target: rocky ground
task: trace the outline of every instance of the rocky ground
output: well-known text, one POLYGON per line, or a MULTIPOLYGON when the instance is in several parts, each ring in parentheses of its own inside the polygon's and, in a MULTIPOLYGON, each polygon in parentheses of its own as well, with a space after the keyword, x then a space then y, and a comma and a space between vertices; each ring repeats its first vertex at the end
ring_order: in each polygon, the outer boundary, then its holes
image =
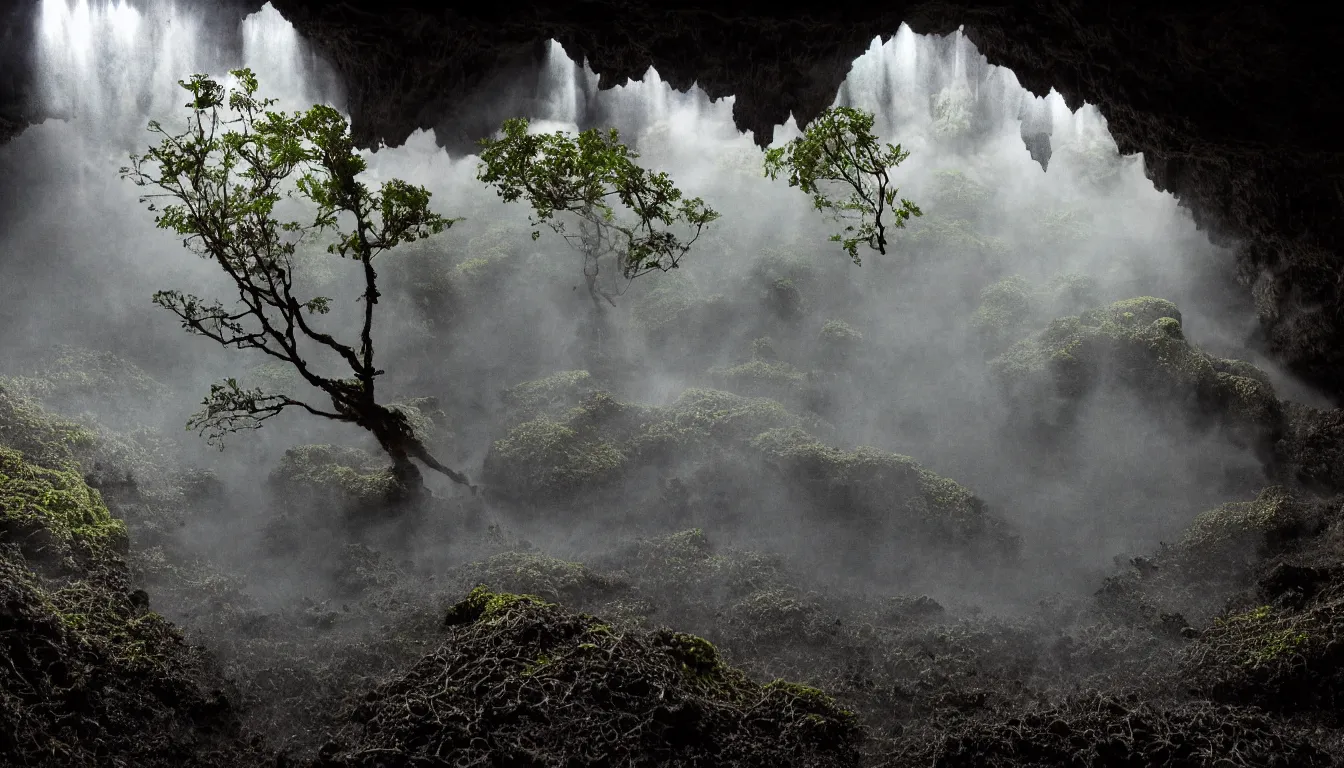
MULTIPOLYGON (((1068 430, 1071 399, 1106 387, 1144 392, 1159 410, 1256 450, 1276 483, 1199 515, 1179 540, 1120 562, 1092 594, 995 609, 817 575, 840 570, 828 552, 889 559, 884 584, 916 583, 932 562, 952 572, 1011 570, 1023 561, 1020 532, 966 488, 894 453, 837 447, 825 424, 803 405, 816 378, 798 377, 761 348, 753 366, 715 372, 720 389, 690 389, 666 407, 622 402, 579 371, 530 382, 505 392, 503 423, 485 466, 486 498, 405 500, 373 459, 355 449, 312 446, 293 449, 274 467, 267 491, 284 514, 272 516, 262 540, 322 586, 303 599, 259 600, 256 576, 190 548, 176 532, 200 516, 219 514, 226 490, 214 475, 178 465, 166 437, 126 424, 56 417, 95 409, 99 397, 154 398, 154 381, 113 359, 63 355, 0 388, 0 754, 17 766, 411 766, 557 765, 1038 766, 1330 766, 1343 762, 1344 507, 1339 414, 1279 401, 1261 371, 1204 353, 1185 341, 1177 308, 1158 299, 1134 299, 1039 323, 1014 309, 1031 303, 1010 284, 989 292, 978 318, 1002 328, 1021 322, 1016 344, 991 340, 990 373, 1001 382, 1025 431, 1068 430), (798 525, 835 533, 800 556, 739 535, 768 519, 771 497, 806 500, 798 525), (586 525, 624 531, 562 559, 522 538, 584 512, 586 525), (417 527, 415 547, 370 523, 371 510, 417 527), (765 512, 744 511, 733 499, 758 499, 765 512)), ((418 400, 407 406, 432 429, 435 404, 418 400)))

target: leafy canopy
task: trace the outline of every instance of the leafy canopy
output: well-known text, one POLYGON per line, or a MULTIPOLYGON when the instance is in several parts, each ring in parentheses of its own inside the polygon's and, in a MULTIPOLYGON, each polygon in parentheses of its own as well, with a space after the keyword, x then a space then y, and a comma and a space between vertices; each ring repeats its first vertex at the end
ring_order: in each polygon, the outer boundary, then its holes
POLYGON ((812 196, 815 210, 829 213, 833 221, 848 222, 842 232, 831 236, 832 241, 841 243, 855 264, 862 264, 856 248, 861 242, 886 255, 886 227, 902 228, 911 216, 922 216, 921 210, 911 201, 901 198, 897 206, 897 189, 891 185, 889 172, 909 156, 899 145, 881 144, 872 131, 874 115, 849 107, 833 107, 824 112, 808 126, 803 135, 781 147, 766 150, 765 175, 773 180, 786 173, 790 185, 812 196), (831 197, 827 191, 837 185, 849 188, 847 198, 831 197), (892 218, 889 223, 884 218, 889 211, 892 218))
POLYGON ((248 68, 231 71, 237 83, 230 89, 200 73, 178 83, 191 95, 185 131, 171 134, 154 120, 148 128, 162 140, 142 155, 133 155, 121 174, 137 185, 155 190, 141 198, 156 213, 156 226, 182 235, 187 248, 216 263, 237 287, 237 299, 226 303, 172 290, 157 291, 154 302, 174 313, 188 332, 234 348, 256 350, 292 367, 306 382, 326 396, 331 405, 308 403, 285 393, 242 388, 232 377, 215 385, 188 426, 219 446, 226 434, 259 427, 263 421, 293 407, 371 430, 394 457, 414 435, 374 398, 376 369, 372 338, 374 307, 379 298, 373 259, 389 249, 442 232, 455 222, 429 210, 430 192, 400 180, 386 181, 375 191, 359 179, 367 165, 352 141, 347 120, 330 106, 319 105, 295 114, 272 110, 274 100, 257 97, 258 80, 248 68), (318 317, 331 311, 331 297, 302 295, 296 284, 295 251, 302 242, 321 236, 327 238, 327 254, 359 262, 364 303, 358 341, 344 342, 323 327, 318 317), (276 205, 290 197, 306 203, 307 219, 282 219, 276 205), (325 376, 312 360, 317 353, 344 363, 349 377, 325 376))
MULTIPOLYGON (((530 133, 527 119, 505 120, 499 136, 482 140, 477 179, 494 187, 506 203, 524 199, 533 207, 532 226, 545 224, 585 254, 585 273, 591 290, 597 291, 596 280, 603 259, 614 258, 622 276, 628 281, 654 270, 674 270, 707 225, 720 217, 699 198, 685 198, 666 173, 649 171, 636 163, 639 155, 621 142, 617 131, 591 129, 574 136, 562 132, 530 133), (560 213, 571 213, 579 219, 579 232, 568 230, 560 213), (685 241, 668 228, 681 224, 692 231, 685 241)), ((540 236, 539 230, 532 231, 533 240, 540 236)))

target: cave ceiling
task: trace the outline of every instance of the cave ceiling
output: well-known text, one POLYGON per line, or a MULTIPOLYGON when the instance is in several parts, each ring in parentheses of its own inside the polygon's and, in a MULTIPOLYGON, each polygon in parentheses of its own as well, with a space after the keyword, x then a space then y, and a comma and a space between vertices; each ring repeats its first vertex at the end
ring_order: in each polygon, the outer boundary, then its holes
MULTIPOLYGON (((733 95, 736 125, 764 139, 792 113, 803 123, 830 105, 851 63, 876 36, 890 36, 905 21, 917 32, 947 34, 960 26, 989 61, 1012 69, 1024 86, 1042 95, 1054 87, 1074 108, 1085 101, 1099 106, 1122 152, 1141 152, 1154 185, 1177 196, 1215 241, 1237 245, 1237 261, 1227 266, 1255 301, 1264 350, 1338 399, 1344 399, 1344 259, 1340 258, 1344 213, 1343 101, 1337 50, 1344 13, 1333 4, 1220 2, 1162 3, 1041 2, 909 3, 619 2, 436 2, 272 0, 334 66, 344 81, 354 129, 363 145, 398 144, 417 128, 432 128, 449 147, 461 147, 491 127, 480 115, 500 80, 539 67, 543 41, 554 37, 601 76, 604 87, 642 76, 650 65, 679 90, 696 83, 712 97, 733 95)), ((32 96, 31 37, 38 0, 0 0, 0 141, 42 118, 32 96)), ((261 4, 250 0, 200 1, 222 30, 261 4)))

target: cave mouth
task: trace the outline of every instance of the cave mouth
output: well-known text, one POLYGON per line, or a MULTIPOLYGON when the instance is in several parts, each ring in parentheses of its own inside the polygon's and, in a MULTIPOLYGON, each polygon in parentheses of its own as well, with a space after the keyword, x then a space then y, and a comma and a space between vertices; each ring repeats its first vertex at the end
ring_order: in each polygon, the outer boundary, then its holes
MULTIPOLYGON (((1013 481, 1011 464, 974 444, 992 398, 983 383, 968 383, 968 367, 982 364, 966 336, 977 306, 1004 280, 1045 287, 1081 280, 1095 303, 1152 295, 1180 306, 1186 338, 1221 358, 1245 358, 1265 369, 1282 392, 1294 381, 1250 346, 1255 312, 1230 282, 1231 250, 1211 244, 1171 195, 1157 192, 1145 176, 1142 156, 1121 156, 1098 111, 1087 104, 1072 111, 1057 93, 1035 97, 1007 69, 989 64, 960 30, 945 36, 921 36, 902 24, 888 39, 876 38, 853 63, 833 102, 873 112, 877 134, 910 152, 898 175, 901 195, 924 202, 927 214, 903 234, 902 249, 938 254, 919 267, 898 258, 869 260, 827 288, 852 297, 851 321, 866 323, 884 366, 916 364, 896 398, 852 402, 831 417, 846 441, 907 453, 1037 526, 1064 525, 1072 511, 1033 518, 1039 508, 1081 509, 1103 497, 1113 478, 1094 479, 1083 492, 1056 478, 1049 492, 1013 481), (860 286, 870 278, 906 283, 890 297, 860 286)), ((133 196, 115 176, 120 157, 143 140, 143 123, 180 107, 175 81, 193 70, 220 73, 241 63, 253 68, 283 109, 346 101, 335 72, 269 3, 240 22, 236 38, 176 5, 75 4, 44 0, 36 56, 47 111, 71 117, 34 127, 6 148, 10 165, 52 209, 75 202, 82 216, 53 229, 38 207, 10 206, 12 253, 48 249, 69 259, 50 275, 51 296, 11 281, 7 304, 23 338, 121 348, 141 332, 155 337, 154 362, 215 370, 227 364, 179 341, 141 307, 137 286, 165 276, 211 286, 216 278, 201 265, 175 260, 163 238, 131 215, 133 196), (63 295, 98 279, 106 288, 83 315, 66 312, 63 295), (155 243, 152 257, 117 244, 141 241, 155 243), (124 281, 99 275, 111 263, 124 281)), ((553 39, 538 48, 533 64, 498 74, 489 103, 464 105, 461 117, 412 134, 405 144, 369 153, 373 177, 400 177, 429 186, 450 210, 517 223, 517 212, 504 211, 472 179, 474 158, 451 148, 515 115, 530 118, 536 131, 615 126, 651 166, 668 171, 686 189, 719 205, 728 224, 706 242, 714 250, 667 277, 702 293, 741 270, 752 260, 792 248, 824 249, 825 222, 761 178, 759 141, 735 127, 733 96, 713 99, 695 85, 679 92, 650 68, 641 78, 603 88, 597 75, 553 39)), ((1170 494, 1137 494, 1112 524, 1096 525, 1070 542, 1095 563, 1118 551, 1151 546, 1226 488, 1180 447, 1193 436, 1157 423, 1133 431, 1121 448, 1104 445, 1113 415, 1101 409, 1076 438, 1098 454, 1080 473, 1101 478, 1107 463, 1125 467, 1126 480, 1164 485, 1170 494), (1124 460, 1125 445, 1152 455, 1145 463, 1124 460)), ((534 375, 583 367, 575 320, 557 307, 538 358, 504 366, 534 375)), ((698 380, 637 355, 647 369, 626 384, 635 399, 659 400, 698 380)), ((728 330, 730 340, 712 363, 730 368, 758 326, 728 330)), ((1213 451, 1216 474, 1255 467, 1240 448, 1213 451)), ((774 146, 800 134, 793 119, 773 130, 774 146)), ((28 264, 30 286, 53 264, 28 264)))
MULTIPOLYGON (((501 728, 522 728, 517 753, 537 763, 532 714, 553 715, 552 682, 582 689, 592 667, 566 666, 595 652, 630 675, 620 694, 649 711, 657 733, 777 720, 739 712, 743 701, 774 703, 846 751, 858 716, 874 734, 872 754, 957 749, 971 713, 1018 735, 988 739, 1018 749, 1023 720, 1060 761, 1101 716, 1130 729, 1153 691, 1167 697, 1162 723, 1265 736, 1308 766, 1319 756, 1288 718, 1214 705, 1279 703, 1243 672, 1270 669, 1291 693, 1305 686, 1297 654, 1322 670, 1323 710, 1331 703, 1339 567, 1324 552, 1340 504, 1311 497, 1335 488, 1336 416, 1290 401, 1316 395, 1257 349, 1257 310, 1236 277, 1237 243, 1211 242, 1188 208, 1154 186, 1148 156, 1124 153, 1097 108, 1031 93, 1008 68, 992 65, 961 29, 925 36, 897 23, 852 60, 830 103, 873 113, 877 135, 910 153, 891 174, 922 213, 855 265, 806 194, 763 175, 763 151, 803 135, 796 119, 748 133, 738 99, 657 71, 608 83, 560 32, 490 73, 450 110, 430 96, 404 140, 363 150, 369 182, 402 179, 430 190, 436 211, 463 218, 447 231, 379 256, 379 390, 433 453, 496 492, 476 496, 429 477, 430 494, 407 494, 374 440, 353 427, 290 413, 216 451, 182 426, 220 379, 292 394, 308 385, 284 364, 189 337, 149 299, 162 288, 228 298, 237 287, 163 230, 118 169, 148 142, 151 119, 171 130, 183 117, 182 77, 250 66, 283 110, 325 103, 369 121, 368 82, 347 81, 272 4, 238 19, 173 3, 41 1, 34 28, 35 88, 47 119, 0 146, 0 177, 13 188, 0 206, 0 489, 39 507, 83 515, 54 534, 0 549, 0 569, 31 565, 37 635, 69 642, 103 631, 75 608, 109 605, 115 681, 182 692, 207 675, 169 668, 181 643, 148 603, 221 661, 241 693, 246 724, 319 766, 336 753, 398 756, 408 744, 377 745, 376 721, 480 749, 469 729, 420 721, 423 700, 491 710, 464 692, 493 686, 501 728), (474 141, 520 115, 546 133, 614 127, 646 164, 722 214, 676 270, 607 281, 611 304, 594 313, 580 254, 478 180, 474 141), (1259 543, 1317 549, 1257 581, 1259 543), (50 563, 51 551, 96 533, 115 557, 50 563), (782 675, 835 689, 845 711, 820 692, 776 682, 755 689, 723 660, 762 680, 782 675), (1194 655, 1209 680, 1182 677, 1205 632, 1215 652, 1194 655), (1097 683, 1117 699, 1063 698, 1097 683), (47 423, 32 402, 83 427, 47 423), (69 589, 81 569, 110 569, 69 589), (34 465, 70 452, 56 470, 34 465)), ((312 321, 341 338, 356 338, 364 309, 360 269, 312 239, 295 250, 293 280, 331 311, 312 321)), ((153 694, 138 699, 214 726, 225 699, 153 694)), ((609 715, 611 690, 596 690, 581 706, 609 715)), ((553 733, 578 709, 566 698, 553 733)), ((105 703, 69 695, 71 708, 105 703)))

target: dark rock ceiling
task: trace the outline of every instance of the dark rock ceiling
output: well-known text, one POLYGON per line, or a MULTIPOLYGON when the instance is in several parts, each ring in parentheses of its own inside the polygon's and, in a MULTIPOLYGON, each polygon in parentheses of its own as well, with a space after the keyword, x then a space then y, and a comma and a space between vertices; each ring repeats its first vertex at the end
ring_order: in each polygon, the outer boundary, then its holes
MULTIPOLYGON (((857 2, 849 0, 815 3, 622 0, 451 2, 273 0, 274 4, 333 63, 345 81, 355 128, 362 142, 398 144, 414 129, 433 127, 449 144, 459 145, 489 130, 491 88, 539 65, 540 41, 555 37, 573 55, 585 58, 607 86, 642 74, 651 65, 678 89, 697 83, 713 97, 735 95, 734 116, 739 127, 765 137, 792 112, 803 122, 830 104, 852 61, 876 35, 892 35, 903 20, 920 33, 948 33, 960 25, 989 61, 1011 68, 1023 84, 1040 95, 1055 87, 1074 107, 1083 101, 1098 104, 1123 152, 1142 152, 1154 184, 1177 195, 1216 240, 1240 243, 1236 277, 1255 298, 1266 350, 1300 374, 1344 400, 1344 161, 1340 45, 1344 11, 1332 3, 1166 2, 857 2)), ((28 38, 37 0, 0 1, 0 141, 41 117, 32 110, 28 38)), ((198 1, 224 20, 256 9, 257 0, 198 1)))

